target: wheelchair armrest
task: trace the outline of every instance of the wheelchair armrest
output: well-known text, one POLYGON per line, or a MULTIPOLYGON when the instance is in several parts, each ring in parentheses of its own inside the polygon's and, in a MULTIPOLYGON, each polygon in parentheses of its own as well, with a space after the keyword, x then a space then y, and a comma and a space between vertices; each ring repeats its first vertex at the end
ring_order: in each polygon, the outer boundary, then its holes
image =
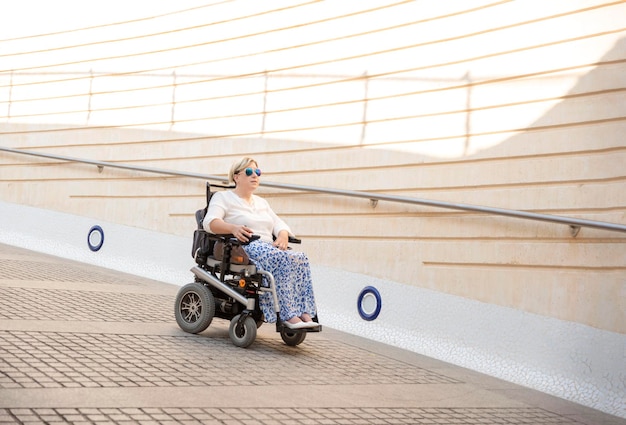
POLYGON ((242 242, 237 239, 233 234, 212 234, 214 235, 221 240, 226 243, 227 242, 234 245, 246 245, 253 241, 260 239, 260 235, 254 235, 254 234, 250 236, 248 242, 242 242))
MULTIPOLYGON (((288 236, 288 243, 300 244, 301 243, 301 239, 296 238, 291 236, 288 236)), ((272 235, 272 237, 275 242, 276 238, 277 240, 276 235, 272 235)))

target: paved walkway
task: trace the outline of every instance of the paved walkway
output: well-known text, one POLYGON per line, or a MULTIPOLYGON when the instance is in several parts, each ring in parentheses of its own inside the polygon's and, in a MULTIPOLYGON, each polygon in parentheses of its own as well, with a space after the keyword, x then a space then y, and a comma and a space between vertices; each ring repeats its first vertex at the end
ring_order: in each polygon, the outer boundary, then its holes
POLYGON ((271 325, 263 325, 254 344, 248 349, 237 348, 229 341, 227 322, 216 318, 210 328, 198 336, 180 331, 173 317, 174 297, 179 287, 0 244, 0 424, 62 423, 281 424, 626 424, 625 420, 423 356, 325 328, 321 334, 308 334, 306 342, 297 347, 287 347, 271 325))

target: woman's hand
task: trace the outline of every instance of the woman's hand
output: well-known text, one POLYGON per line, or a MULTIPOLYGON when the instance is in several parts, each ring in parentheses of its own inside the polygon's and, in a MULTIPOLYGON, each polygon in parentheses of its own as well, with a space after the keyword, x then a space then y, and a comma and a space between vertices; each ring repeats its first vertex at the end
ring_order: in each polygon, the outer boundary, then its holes
POLYGON ((232 233, 239 241, 244 242, 248 242, 250 237, 253 233, 252 229, 251 229, 244 225, 234 225, 232 233))
POLYGON ((283 230, 279 234, 273 244, 273 246, 277 247, 278 249, 285 250, 288 248, 288 238, 289 236, 287 231, 283 230))
POLYGON ((219 234, 231 234, 237 239, 242 242, 246 243, 253 234, 253 230, 248 227, 244 225, 239 225, 235 224, 227 223, 221 219, 216 218, 211 221, 209 225, 209 229, 212 233, 219 234))

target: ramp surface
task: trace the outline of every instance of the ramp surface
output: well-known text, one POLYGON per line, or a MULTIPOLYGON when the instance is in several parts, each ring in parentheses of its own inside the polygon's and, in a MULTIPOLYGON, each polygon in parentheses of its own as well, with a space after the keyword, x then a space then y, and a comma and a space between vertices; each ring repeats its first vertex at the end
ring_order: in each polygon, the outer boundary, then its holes
POLYGON ((280 424, 626 424, 626 420, 410 352, 325 328, 321 334, 308 334, 305 342, 297 347, 286 347, 272 325, 263 325, 254 344, 246 350, 235 347, 228 338, 228 322, 215 318, 208 330, 198 335, 185 334, 177 327, 173 313, 174 298, 179 287, 5 245, 0 245, 0 425, 49 423, 280 424))

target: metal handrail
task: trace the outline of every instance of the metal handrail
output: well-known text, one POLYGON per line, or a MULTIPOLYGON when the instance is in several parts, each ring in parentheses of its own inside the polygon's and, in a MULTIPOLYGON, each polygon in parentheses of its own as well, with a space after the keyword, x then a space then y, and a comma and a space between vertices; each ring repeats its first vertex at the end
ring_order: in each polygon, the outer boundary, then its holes
MULTIPOLYGON (((516 218, 564 224, 571 227, 572 235, 576 236, 581 227, 586 227, 626 233, 626 225, 614 223, 574 218, 516 210, 431 200, 373 193, 369 192, 344 190, 281 183, 264 182, 260 185, 281 189, 302 191, 368 199, 374 202, 383 201, 422 205, 448 209, 478 212, 516 218)), ((137 166, 57 155, 0 147, 0 151, 66 161, 96 165, 99 168, 107 167, 167 175, 204 179, 223 182, 225 177, 204 174, 137 166)))

